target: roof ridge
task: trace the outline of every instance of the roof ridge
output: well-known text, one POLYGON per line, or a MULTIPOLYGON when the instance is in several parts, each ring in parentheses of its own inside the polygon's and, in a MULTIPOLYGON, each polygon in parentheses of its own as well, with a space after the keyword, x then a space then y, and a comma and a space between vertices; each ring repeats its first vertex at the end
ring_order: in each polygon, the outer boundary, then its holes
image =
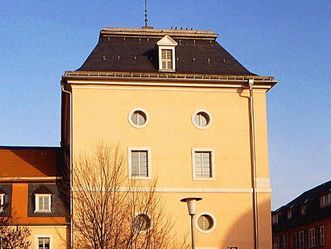
POLYGON ((119 36, 154 36, 158 37, 167 35, 172 36, 178 37, 199 38, 203 38, 216 39, 218 35, 213 31, 209 30, 177 29, 157 29, 135 28, 124 28, 108 27, 104 27, 100 32, 101 36, 108 36, 112 35, 119 36))

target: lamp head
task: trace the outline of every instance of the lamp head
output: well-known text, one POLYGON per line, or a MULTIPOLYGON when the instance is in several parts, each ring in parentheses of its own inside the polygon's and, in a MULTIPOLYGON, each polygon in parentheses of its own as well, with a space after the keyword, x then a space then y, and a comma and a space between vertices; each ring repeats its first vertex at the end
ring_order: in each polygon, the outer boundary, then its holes
POLYGON ((200 197, 186 197, 188 198, 184 198, 179 201, 184 202, 188 203, 187 204, 189 215, 195 215, 196 213, 196 202, 202 200, 202 198, 200 197))

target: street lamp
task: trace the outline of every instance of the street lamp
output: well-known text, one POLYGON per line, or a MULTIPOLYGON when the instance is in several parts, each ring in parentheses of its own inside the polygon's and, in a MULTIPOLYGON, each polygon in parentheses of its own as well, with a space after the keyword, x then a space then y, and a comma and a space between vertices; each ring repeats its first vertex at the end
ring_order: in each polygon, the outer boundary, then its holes
POLYGON ((194 224, 193 226, 194 220, 194 216, 196 213, 196 202, 202 200, 202 198, 200 197, 189 197, 179 200, 182 202, 186 202, 187 204, 188 212, 191 218, 191 235, 192 245, 192 249, 195 249, 194 229, 194 224))

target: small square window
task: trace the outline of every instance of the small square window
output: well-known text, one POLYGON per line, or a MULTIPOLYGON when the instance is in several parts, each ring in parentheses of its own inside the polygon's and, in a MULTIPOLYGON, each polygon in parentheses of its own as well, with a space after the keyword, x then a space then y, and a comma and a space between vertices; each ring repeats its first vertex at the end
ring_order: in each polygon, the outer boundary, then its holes
POLYGON ((146 148, 129 148, 129 167, 130 177, 135 178, 148 178, 151 176, 150 149, 146 148))
POLYGON ((214 170, 213 155, 212 150, 206 149, 193 149, 192 157, 193 161, 193 179, 213 179, 214 177, 214 170))
POLYGON ((38 237, 38 249, 50 249, 50 237, 38 237))
POLYGON ((51 194, 35 194, 35 212, 44 212, 46 213, 51 212, 51 194))

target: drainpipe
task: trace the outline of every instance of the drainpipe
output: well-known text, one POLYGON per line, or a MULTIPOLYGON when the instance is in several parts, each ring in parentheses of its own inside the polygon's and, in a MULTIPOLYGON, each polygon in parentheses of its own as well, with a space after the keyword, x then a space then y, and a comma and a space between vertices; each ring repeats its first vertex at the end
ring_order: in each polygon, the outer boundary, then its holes
POLYGON ((73 198, 72 194, 73 180, 73 141, 73 131, 72 112, 72 94, 71 92, 64 89, 63 81, 61 81, 61 89, 63 93, 69 94, 70 104, 69 111, 70 115, 69 119, 70 133, 69 141, 70 145, 70 156, 69 160, 70 160, 69 164, 70 170, 69 168, 70 175, 69 180, 70 178, 70 248, 73 249, 73 241, 74 237, 73 228, 73 198))
POLYGON ((251 171, 252 175, 253 197, 253 208, 254 230, 254 241, 255 249, 259 249, 259 238, 258 217, 258 209, 256 185, 256 158, 255 137, 255 121, 254 102, 253 87, 254 83, 254 79, 249 79, 248 83, 249 87, 249 105, 250 127, 250 137, 251 159, 251 171))

